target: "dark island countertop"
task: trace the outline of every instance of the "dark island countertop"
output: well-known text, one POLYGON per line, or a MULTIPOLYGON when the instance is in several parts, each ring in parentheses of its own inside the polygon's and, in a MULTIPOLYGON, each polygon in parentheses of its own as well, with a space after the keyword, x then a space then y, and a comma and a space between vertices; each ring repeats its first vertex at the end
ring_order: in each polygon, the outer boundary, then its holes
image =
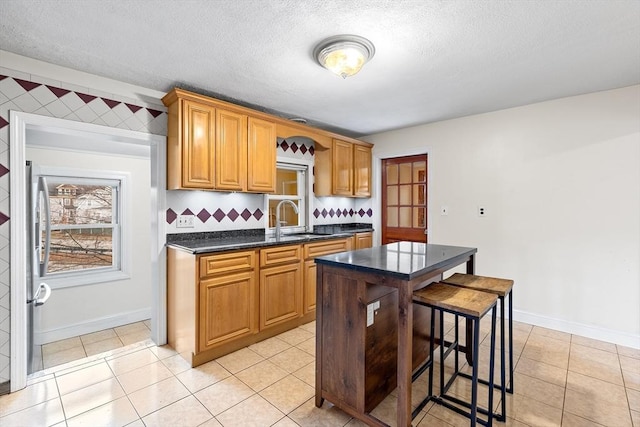
POLYGON ((343 224, 345 225, 316 226, 313 232, 289 234, 283 234, 279 240, 266 234, 264 229, 242 230, 216 232, 194 233, 168 234, 166 246, 195 254, 220 252, 232 250, 248 249, 290 244, 303 243, 320 240, 326 240, 351 236, 355 233, 373 231, 371 224, 343 224))
POLYGON ((477 248, 472 248, 442 245, 407 242, 399 242, 370 248, 324 256, 315 258, 315 263, 366 272, 381 273, 399 278, 403 280, 411 280, 426 273, 437 270, 458 261, 462 262, 477 252, 477 248))

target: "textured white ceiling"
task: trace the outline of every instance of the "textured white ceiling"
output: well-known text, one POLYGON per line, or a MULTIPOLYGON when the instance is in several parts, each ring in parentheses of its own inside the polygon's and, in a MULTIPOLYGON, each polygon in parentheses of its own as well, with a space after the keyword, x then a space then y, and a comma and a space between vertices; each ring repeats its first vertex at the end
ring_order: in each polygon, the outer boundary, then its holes
POLYGON ((165 92, 178 86, 290 117, 304 117, 311 124, 355 136, 511 107, 550 99, 631 85, 640 83, 640 0, 539 0, 535 1, 479 0, 139 0, 0 0, 0 49, 44 61, 165 92), (376 47, 375 57, 354 77, 343 80, 318 66, 311 57, 314 46, 328 36, 349 33, 369 38, 376 47))

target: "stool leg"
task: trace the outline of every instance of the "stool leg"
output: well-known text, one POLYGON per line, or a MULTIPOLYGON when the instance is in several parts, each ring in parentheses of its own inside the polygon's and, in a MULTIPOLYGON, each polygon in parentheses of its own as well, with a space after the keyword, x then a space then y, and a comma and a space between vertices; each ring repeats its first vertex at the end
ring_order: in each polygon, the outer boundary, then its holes
POLYGON ((428 396, 433 396, 433 385, 434 355, 434 351, 435 329, 435 313, 436 309, 431 308, 431 315, 430 336, 429 353, 431 361, 431 365, 429 369, 428 386, 428 396))
POLYGON ((445 389, 445 379, 444 358, 445 350, 444 352, 445 347, 444 332, 444 312, 440 310, 440 326, 439 330, 441 339, 440 340, 440 387, 439 394, 443 393, 445 389))
POLYGON ((459 339, 459 319, 458 315, 455 315, 454 319, 455 323, 454 330, 454 340, 456 344, 457 347, 455 351, 454 358, 454 372, 457 374, 459 371, 459 350, 460 346, 459 339))
POLYGON ((511 394, 513 394, 514 388, 514 380, 513 376, 514 372, 513 365, 513 293, 512 289, 508 296, 509 298, 509 308, 508 306, 509 314, 509 323, 508 327, 509 331, 509 377, 509 386, 506 391, 511 394))
MULTIPOLYGON (((501 416, 497 417, 499 421, 505 421, 506 417, 506 380, 505 369, 506 371, 505 354, 506 350, 505 345, 505 297, 499 297, 500 307, 500 313, 501 317, 500 322, 500 331, 501 335, 500 340, 500 346, 501 369, 500 376, 501 406, 501 416)), ((493 376, 489 379, 493 382, 493 376)), ((495 307, 494 312, 495 314, 495 307)))
MULTIPOLYGON (((470 415, 471 423, 471 427, 475 427, 477 420, 477 392, 478 384, 479 348, 479 333, 480 325, 479 318, 473 320, 473 349, 472 372, 471 409, 470 415)), ((488 411, 490 414, 491 410, 488 411)))
MULTIPOLYGON (((494 306, 492 310, 491 331, 490 364, 489 375, 488 394, 487 426, 491 427, 493 419, 493 400, 494 382, 495 356, 495 342, 496 320, 496 307, 494 306)), ((502 393, 502 398, 503 410, 504 408, 504 400, 505 396, 504 391, 504 351, 501 351, 503 364, 501 369, 502 373, 502 383, 501 387, 502 393)), ((502 328, 504 331, 504 322, 502 322, 502 328)), ((503 411, 503 416, 505 415, 503 411)))

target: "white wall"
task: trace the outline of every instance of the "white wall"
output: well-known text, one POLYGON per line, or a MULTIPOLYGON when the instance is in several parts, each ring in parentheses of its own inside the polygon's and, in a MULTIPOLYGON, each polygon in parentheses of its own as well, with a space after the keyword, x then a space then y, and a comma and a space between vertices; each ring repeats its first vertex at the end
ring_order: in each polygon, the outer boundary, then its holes
MULTIPOLYGON (((374 155, 377 159, 428 151, 429 183, 428 190, 430 242, 477 247, 477 273, 515 279, 515 319, 640 348, 640 85, 583 95, 373 135, 363 139, 375 144, 374 155), (476 215, 479 204, 487 208, 486 218, 476 215), (448 216, 440 216, 440 206, 449 206, 448 216)), ((374 211, 381 212, 377 198, 374 211)))
POLYGON ((26 145, 26 160, 31 160, 41 166, 72 167, 97 171, 130 172, 128 200, 123 201, 130 206, 124 219, 129 225, 128 231, 131 244, 130 259, 130 279, 110 282, 55 289, 46 304, 36 310, 39 317, 36 321, 35 340, 40 344, 149 318, 151 313, 152 292, 151 281, 151 253, 150 242, 151 238, 150 215, 150 158, 145 158, 95 154, 30 147, 26 145))

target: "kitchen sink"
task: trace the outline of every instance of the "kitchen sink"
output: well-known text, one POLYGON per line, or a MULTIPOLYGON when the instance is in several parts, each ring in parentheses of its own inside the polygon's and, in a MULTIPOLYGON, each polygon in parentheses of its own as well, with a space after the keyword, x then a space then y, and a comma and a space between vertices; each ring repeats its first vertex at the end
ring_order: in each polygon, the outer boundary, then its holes
POLYGON ((317 236, 325 236, 329 234, 322 233, 304 232, 300 232, 302 233, 283 234, 282 237, 289 236, 294 236, 302 238, 309 238, 317 236))
MULTIPOLYGON (((279 241, 299 241, 312 240, 318 238, 330 236, 330 234, 322 233, 304 232, 296 233, 282 234, 279 241)), ((272 237, 273 240, 276 240, 275 237, 272 237)))

